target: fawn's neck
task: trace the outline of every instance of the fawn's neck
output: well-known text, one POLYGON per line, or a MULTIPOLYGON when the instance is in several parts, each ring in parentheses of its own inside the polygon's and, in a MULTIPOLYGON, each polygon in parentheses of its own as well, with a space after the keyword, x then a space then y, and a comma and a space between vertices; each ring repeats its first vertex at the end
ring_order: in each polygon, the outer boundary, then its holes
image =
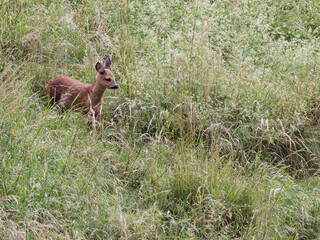
POLYGON ((95 80, 95 81, 92 85, 92 90, 90 92, 90 96, 92 103, 93 106, 95 106, 102 101, 102 98, 106 88, 101 85, 95 80))

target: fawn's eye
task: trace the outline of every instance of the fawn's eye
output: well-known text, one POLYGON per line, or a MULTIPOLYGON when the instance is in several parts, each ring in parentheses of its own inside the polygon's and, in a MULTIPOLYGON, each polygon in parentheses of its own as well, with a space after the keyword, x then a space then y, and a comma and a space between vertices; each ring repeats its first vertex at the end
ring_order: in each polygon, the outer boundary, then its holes
POLYGON ((106 81, 110 82, 111 80, 111 78, 105 78, 106 81))

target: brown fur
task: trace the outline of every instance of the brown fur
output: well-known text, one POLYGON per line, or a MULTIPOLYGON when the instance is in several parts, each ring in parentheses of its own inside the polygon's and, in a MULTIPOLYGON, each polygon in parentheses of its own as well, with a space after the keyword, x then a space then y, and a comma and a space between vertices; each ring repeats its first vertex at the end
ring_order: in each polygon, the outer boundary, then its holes
POLYGON ((44 105, 51 105, 55 103, 63 109, 67 108, 72 107, 76 110, 81 110, 85 114, 91 115, 94 126, 96 119, 98 121, 100 130, 102 130, 101 118, 101 114, 103 101, 103 95, 106 89, 117 89, 118 85, 116 84, 114 76, 110 70, 111 60, 109 56, 107 56, 102 65, 98 62, 96 65, 97 74, 95 80, 93 84, 85 84, 72 78, 65 76, 59 76, 49 82, 46 86, 48 93, 48 102, 44 105))

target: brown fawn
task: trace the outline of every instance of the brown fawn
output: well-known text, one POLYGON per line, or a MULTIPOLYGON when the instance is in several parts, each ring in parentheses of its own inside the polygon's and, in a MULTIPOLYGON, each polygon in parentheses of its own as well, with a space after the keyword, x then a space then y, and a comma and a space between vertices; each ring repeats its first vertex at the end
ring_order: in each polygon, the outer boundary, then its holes
POLYGON ((110 69, 111 64, 111 60, 108 54, 102 64, 99 62, 96 63, 95 67, 98 72, 93 83, 94 84, 85 84, 72 78, 65 76, 59 76, 49 82, 46 86, 48 93, 48 101, 45 105, 49 104, 50 106, 55 103, 63 109, 71 107, 76 110, 81 111, 86 114, 92 117, 92 123, 94 128, 97 120, 99 127, 100 131, 103 130, 101 122, 101 116, 103 100, 103 95, 106 89, 117 89, 120 87, 115 83, 115 78, 110 69))

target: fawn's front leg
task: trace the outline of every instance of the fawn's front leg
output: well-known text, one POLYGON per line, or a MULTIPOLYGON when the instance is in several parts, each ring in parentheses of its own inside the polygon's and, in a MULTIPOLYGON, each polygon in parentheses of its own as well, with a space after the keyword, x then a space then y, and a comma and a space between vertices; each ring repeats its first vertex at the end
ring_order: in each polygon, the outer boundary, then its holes
POLYGON ((101 121, 102 115, 101 117, 102 113, 102 104, 100 104, 98 108, 97 115, 97 120, 100 132, 104 131, 103 130, 102 119, 101 121))

